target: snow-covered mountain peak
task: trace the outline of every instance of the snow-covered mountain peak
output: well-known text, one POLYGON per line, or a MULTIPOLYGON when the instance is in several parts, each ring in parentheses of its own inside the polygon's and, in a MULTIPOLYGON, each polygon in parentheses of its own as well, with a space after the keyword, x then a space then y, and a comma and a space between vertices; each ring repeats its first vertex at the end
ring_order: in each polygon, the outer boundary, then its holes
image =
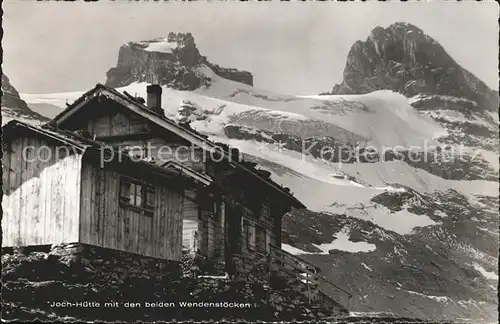
POLYGON ((168 38, 157 38, 149 41, 145 41, 134 43, 129 43, 129 45, 138 45, 145 46, 143 49, 146 51, 162 53, 172 53, 174 49, 178 47, 178 44, 175 42, 170 42, 169 43, 168 38))
POLYGON ((251 73, 234 69, 228 69, 212 63, 204 56, 202 56, 196 45, 194 38, 190 33, 176 33, 170 32, 167 37, 161 37, 150 40, 129 42, 119 48, 117 66, 108 70, 106 84, 113 87, 120 87, 129 85, 135 82, 142 82, 155 83, 182 90, 192 90, 211 84, 209 79, 197 71, 198 66, 207 65, 216 74, 222 77, 251 85, 253 84, 253 77, 251 73))
POLYGON ((138 47, 150 52, 164 53, 168 53, 173 54, 174 50, 183 47, 187 45, 194 46, 194 39, 190 33, 184 34, 181 33, 177 34, 171 33, 166 37, 161 37, 155 38, 151 40, 131 42, 127 43, 127 46, 138 47))

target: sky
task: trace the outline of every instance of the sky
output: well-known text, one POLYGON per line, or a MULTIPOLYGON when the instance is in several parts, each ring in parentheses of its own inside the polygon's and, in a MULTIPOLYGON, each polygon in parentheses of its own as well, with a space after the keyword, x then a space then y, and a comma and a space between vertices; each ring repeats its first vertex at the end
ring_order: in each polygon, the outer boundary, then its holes
POLYGON ((401 21, 413 24, 438 41, 458 63, 476 75, 492 88, 498 89, 498 20, 499 6, 494 2, 399 2, 292 2, 288 3, 270 2, 201 2, 101 1, 97 3, 72 2, 4 0, 2 6, 4 11, 2 47, 4 51, 3 70, 20 93, 43 93, 88 90, 99 82, 105 82, 105 72, 116 64, 119 47, 129 41, 145 40, 165 36, 170 32, 191 32, 201 53, 211 61, 225 67, 243 69, 253 73, 255 85, 261 88, 286 94, 314 94, 328 90, 336 83, 340 82, 349 49, 356 40, 365 40, 375 26, 385 26, 401 21))

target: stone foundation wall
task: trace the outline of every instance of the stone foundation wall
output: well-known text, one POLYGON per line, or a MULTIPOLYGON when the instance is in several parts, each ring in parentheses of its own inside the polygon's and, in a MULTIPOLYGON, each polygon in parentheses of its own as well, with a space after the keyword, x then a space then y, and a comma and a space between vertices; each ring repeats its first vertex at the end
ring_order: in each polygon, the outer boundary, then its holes
POLYGON ((79 243, 71 243, 69 244, 52 245, 49 255, 58 256, 61 261, 71 267, 83 266, 89 268, 90 270, 103 272, 113 274, 114 281, 123 280, 132 275, 140 275, 159 278, 160 279, 167 276, 175 276, 177 277, 181 275, 181 267, 179 262, 143 256, 127 252, 97 247, 79 243))
POLYGON ((312 307, 299 295, 272 289, 258 278, 265 278, 265 271, 258 262, 253 266, 251 260, 244 258, 235 260, 240 273, 235 279, 227 276, 207 275, 203 273, 217 274, 219 264, 213 264, 210 268, 196 265, 202 261, 191 258, 186 254, 180 264, 132 254, 79 244, 64 244, 50 247, 45 253, 38 250, 15 250, 12 254, 2 253, 2 315, 4 319, 24 321, 37 319, 43 321, 106 321, 134 322, 179 321, 271 321, 316 320, 326 317, 328 313, 312 307), (199 303, 204 305, 183 307, 180 303, 199 303), (183 275, 178 276, 180 265, 183 275))

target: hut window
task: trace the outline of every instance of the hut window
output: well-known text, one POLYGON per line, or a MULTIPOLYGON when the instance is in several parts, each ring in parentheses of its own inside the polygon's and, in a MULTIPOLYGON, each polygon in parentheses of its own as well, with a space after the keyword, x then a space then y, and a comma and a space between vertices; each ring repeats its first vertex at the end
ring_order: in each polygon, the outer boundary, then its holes
POLYGON ((131 206, 142 208, 151 211, 154 209, 154 189, 150 186, 145 183, 123 176, 122 175, 120 186, 120 201, 125 204, 131 206))
POLYGON ((130 186, 130 198, 129 203, 136 206, 142 206, 142 186, 139 184, 135 183, 131 183, 130 186))

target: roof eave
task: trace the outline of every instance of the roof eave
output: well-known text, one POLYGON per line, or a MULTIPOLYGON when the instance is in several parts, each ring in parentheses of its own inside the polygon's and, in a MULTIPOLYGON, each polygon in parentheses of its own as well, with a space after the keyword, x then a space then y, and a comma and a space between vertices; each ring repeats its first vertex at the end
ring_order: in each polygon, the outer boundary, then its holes
POLYGON ((18 128, 22 128, 34 133, 47 137, 77 149, 82 153, 88 148, 88 145, 74 141, 51 131, 47 130, 24 123, 17 120, 13 120, 8 123, 2 127, 2 132, 5 134, 11 130, 9 129, 18 128))
POLYGON ((213 179, 198 172, 173 160, 171 160, 166 162, 161 165, 162 168, 167 168, 172 167, 180 172, 181 174, 185 174, 193 179, 194 179, 200 182, 206 186, 210 186, 213 182, 213 179))

